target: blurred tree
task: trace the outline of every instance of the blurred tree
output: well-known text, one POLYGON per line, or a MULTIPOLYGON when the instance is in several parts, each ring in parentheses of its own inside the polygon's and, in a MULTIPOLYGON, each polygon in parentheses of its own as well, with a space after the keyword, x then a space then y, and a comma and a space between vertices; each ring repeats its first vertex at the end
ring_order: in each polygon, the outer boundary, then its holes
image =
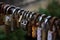
POLYGON ((47 8, 48 9, 44 9, 40 8, 39 11, 41 13, 43 13, 47 15, 55 16, 60 18, 60 6, 56 0, 52 0, 52 3, 49 4, 47 8))
POLYGON ((48 8, 48 10, 52 16, 56 16, 60 18, 60 6, 56 0, 53 0, 51 4, 49 4, 47 10, 48 8))

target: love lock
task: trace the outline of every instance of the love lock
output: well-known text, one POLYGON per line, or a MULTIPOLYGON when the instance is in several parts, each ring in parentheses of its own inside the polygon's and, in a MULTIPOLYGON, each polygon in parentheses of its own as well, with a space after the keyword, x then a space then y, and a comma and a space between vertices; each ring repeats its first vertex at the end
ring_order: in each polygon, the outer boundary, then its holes
POLYGON ((40 16, 38 18, 37 23, 38 21, 37 26, 37 40, 42 40, 42 29, 41 24, 43 20, 44 17, 45 19, 46 15, 44 14, 40 14, 40 16))
POLYGON ((28 23, 29 22, 25 19, 24 18, 21 22, 21 25, 20 25, 23 30, 26 31, 26 27, 28 23))
POLYGON ((54 24, 55 24, 56 30, 56 38, 54 39, 59 40, 60 40, 60 19, 57 19, 54 24))
POLYGON ((47 38, 46 39, 47 33, 47 27, 46 27, 48 22, 51 17, 52 16, 47 16, 42 24, 41 23, 42 29, 42 40, 46 40, 47 38))
POLYGON ((28 22, 26 18, 26 16, 27 12, 25 10, 24 13, 21 15, 23 16, 21 21, 20 24, 21 27, 25 32, 27 28, 26 29, 28 22))
POLYGON ((11 25, 11 31, 14 31, 14 26, 13 21, 14 13, 13 13, 15 8, 16 7, 12 5, 10 6, 6 9, 6 14, 12 14, 10 15, 11 21, 10 27, 11 25))
POLYGON ((50 24, 48 31, 48 33, 47 40, 55 40, 56 36, 56 28, 54 23, 57 19, 57 17, 52 17, 49 22, 50 22, 49 26, 50 24))
POLYGON ((48 16, 42 24, 42 28, 45 29, 46 29, 46 26, 48 22, 51 17, 52 16, 48 16))

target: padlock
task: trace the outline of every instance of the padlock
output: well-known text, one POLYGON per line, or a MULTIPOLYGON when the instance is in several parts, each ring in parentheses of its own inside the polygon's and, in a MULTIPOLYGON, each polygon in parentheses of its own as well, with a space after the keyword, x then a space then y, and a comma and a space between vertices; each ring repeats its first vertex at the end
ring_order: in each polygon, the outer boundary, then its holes
POLYGON ((47 16, 44 14, 40 14, 40 15, 37 20, 38 20, 36 26, 37 24, 37 40, 42 40, 42 29, 41 24, 43 21, 43 19, 47 16))
POLYGON ((31 24, 32 17, 31 15, 35 15, 33 14, 35 13, 30 12, 29 11, 26 17, 28 21, 27 29, 28 33, 28 37, 31 37, 32 33, 31 35, 32 29, 31 25, 32 26, 31 24), (29 19, 30 15, 31 17, 31 19, 30 17, 29 19))
POLYGON ((20 27, 24 30, 26 30, 26 28, 28 21, 25 19, 24 14, 26 14, 26 11, 23 11, 22 16, 23 16, 21 20, 20 19, 21 23, 20 21, 20 27))
POLYGON ((7 10, 6 13, 11 14, 11 29, 13 31, 13 29, 15 30, 15 29, 17 29, 17 23, 16 22, 18 22, 16 21, 16 16, 15 15, 16 15, 16 11, 18 11, 20 8, 17 8, 15 6, 12 5, 10 6, 6 10, 7 10), (10 12, 10 13, 9 13, 10 12), (15 23, 14 22, 15 22, 15 23), (13 24, 14 23, 14 24, 13 24), (15 27, 14 27, 15 26, 15 27))
POLYGON ((60 20, 60 19, 58 19, 55 21, 56 33, 56 39, 54 40, 60 40, 60 24, 59 26, 60 22, 59 24, 60 20))
POLYGON ((28 25, 28 18, 26 18, 26 16, 28 13, 28 12, 27 10, 23 16, 23 19, 21 20, 26 20, 27 22, 25 26, 25 30, 28 25))
POLYGON ((12 12, 14 13, 13 17, 14 15, 14 18, 16 29, 19 27, 19 24, 18 19, 19 19, 18 16, 18 12, 17 14, 18 10, 20 10, 19 6, 18 8, 17 6, 12 12))
MULTIPOLYGON (((19 7, 16 7, 14 10, 12 10, 12 16, 14 16, 14 18, 13 18, 13 22, 16 22, 14 23, 14 28, 15 30, 18 29, 20 27, 20 24, 19 23, 18 20, 20 20, 18 16, 20 16, 21 19, 21 14, 23 14, 25 11, 21 9, 19 7), (20 13, 18 14, 18 11, 21 10, 20 13), (22 11, 23 13, 21 13, 22 11), (23 11, 24 11, 24 12, 23 11)), ((22 15, 23 16, 23 15, 22 15)))
POLYGON ((48 31, 47 35, 48 33, 47 38, 47 40, 52 40, 53 36, 52 33, 53 35, 53 24, 55 23, 53 23, 55 19, 55 17, 52 17, 49 22, 50 22, 48 28, 49 26, 47 33, 48 31), (51 23, 51 27, 50 25, 51 23))
POLYGON ((56 35, 55 30, 55 28, 54 23, 57 18, 56 17, 52 17, 50 20, 49 26, 50 24, 48 31, 47 40, 55 40, 56 35))
POLYGON ((40 16, 36 19, 37 21, 36 26, 37 24, 37 40, 41 40, 42 39, 41 35, 42 37, 42 29, 40 25, 42 21, 44 15, 45 17, 45 14, 42 15, 41 13, 40 16))
POLYGON ((13 17, 14 13, 13 12, 15 8, 16 7, 12 5, 10 6, 6 9, 6 14, 12 14, 10 15, 11 21, 10 27, 11 25, 11 31, 14 31, 14 23, 13 22, 14 18, 13 20, 14 15, 13 17))
POLYGON ((47 40, 47 27, 46 26, 48 22, 51 17, 52 16, 47 16, 42 24, 41 23, 42 29, 42 40, 47 40))
POLYGON ((11 30, 10 29, 11 20, 10 19, 10 15, 5 15, 5 22, 4 26, 5 24, 5 29, 6 35, 10 35, 9 34, 11 30))
POLYGON ((31 40, 32 36, 31 38, 31 24, 30 26, 31 21, 30 20, 32 19, 28 20, 31 13, 30 11, 27 11, 25 18, 28 22, 26 28, 27 33, 26 34, 27 40, 31 40))
POLYGON ((3 7, 5 4, 6 3, 0 2, 0 25, 4 25, 4 16, 5 18, 4 14, 3 7))
MULTIPOLYGON (((23 28, 25 26, 24 31, 27 32, 26 37, 28 37, 28 39, 27 40, 31 40, 31 34, 28 34, 31 33, 31 28, 29 23, 30 21, 28 20, 29 17, 31 12, 27 11, 23 14, 23 19, 22 20, 26 20, 26 21, 23 21, 23 25, 22 25, 23 28), (25 22, 26 22, 26 23, 25 22), (24 25, 25 24, 25 25, 24 25)), ((21 23, 22 23, 22 22, 21 23)))
POLYGON ((0 3, 0 25, 4 25, 4 14, 3 7, 5 3, 1 2, 0 3))
POLYGON ((31 22, 32 26, 32 38, 35 39, 36 39, 37 36, 36 31, 37 31, 36 20, 38 18, 39 14, 35 13, 33 16, 33 19, 35 19, 31 21, 32 23, 31 22))

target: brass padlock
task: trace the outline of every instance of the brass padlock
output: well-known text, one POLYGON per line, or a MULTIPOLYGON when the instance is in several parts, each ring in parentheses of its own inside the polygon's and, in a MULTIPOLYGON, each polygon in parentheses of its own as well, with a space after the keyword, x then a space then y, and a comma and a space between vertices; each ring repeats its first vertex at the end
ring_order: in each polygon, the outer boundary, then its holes
POLYGON ((39 14, 35 13, 33 16, 33 19, 35 19, 31 21, 32 23, 31 22, 32 26, 32 38, 35 39, 36 39, 37 36, 36 31, 37 31, 36 20, 38 18, 39 14))

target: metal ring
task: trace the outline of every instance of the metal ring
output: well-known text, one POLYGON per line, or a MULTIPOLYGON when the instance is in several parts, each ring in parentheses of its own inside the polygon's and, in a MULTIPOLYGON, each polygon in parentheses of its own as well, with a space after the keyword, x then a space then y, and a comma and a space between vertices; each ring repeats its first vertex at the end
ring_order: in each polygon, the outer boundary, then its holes
POLYGON ((9 6, 11 6, 7 4, 4 6, 4 10, 5 9, 9 6))
POLYGON ((34 13, 35 15, 35 12, 32 12, 29 18, 31 18, 34 13))
POLYGON ((17 7, 12 11, 14 15, 14 13, 15 13, 17 9, 21 9, 18 7, 17 7))
POLYGON ((11 5, 6 4, 4 7, 4 11, 6 14, 6 9, 11 5))
POLYGON ((48 16, 45 20, 44 24, 45 23, 47 23, 49 18, 51 18, 51 16, 48 16))
POLYGON ((27 11, 25 11, 24 16, 25 18, 27 14, 27 11))
POLYGON ((24 13, 24 10, 23 9, 19 9, 21 10, 18 10, 17 14, 18 12, 18 14, 23 10, 24 13))
POLYGON ((45 17, 45 14, 42 14, 39 19, 39 21, 41 21, 44 15, 45 17))
POLYGON ((19 9, 17 13, 20 13, 21 11, 22 10, 24 9, 21 9, 20 10, 19 9))
POLYGON ((28 10, 28 13, 27 13, 26 17, 27 19, 30 13, 28 10))
POLYGON ((47 28, 45 27, 47 24, 49 18, 51 18, 51 16, 48 16, 44 21, 44 23, 43 21, 41 25, 43 29, 47 28))
POLYGON ((25 12, 26 11, 21 11, 23 12, 20 11, 19 13, 20 13, 21 12, 22 13, 20 14, 18 15, 20 15, 19 21, 20 19, 19 23, 23 17, 23 16, 25 12))
POLYGON ((7 13, 10 8, 14 8, 16 7, 12 5, 8 7, 6 13, 7 13))
POLYGON ((51 24, 53 27, 52 26, 53 30, 54 32, 55 30, 55 25, 54 27, 55 24, 54 23, 57 19, 57 17, 53 17, 51 20, 51 24))

